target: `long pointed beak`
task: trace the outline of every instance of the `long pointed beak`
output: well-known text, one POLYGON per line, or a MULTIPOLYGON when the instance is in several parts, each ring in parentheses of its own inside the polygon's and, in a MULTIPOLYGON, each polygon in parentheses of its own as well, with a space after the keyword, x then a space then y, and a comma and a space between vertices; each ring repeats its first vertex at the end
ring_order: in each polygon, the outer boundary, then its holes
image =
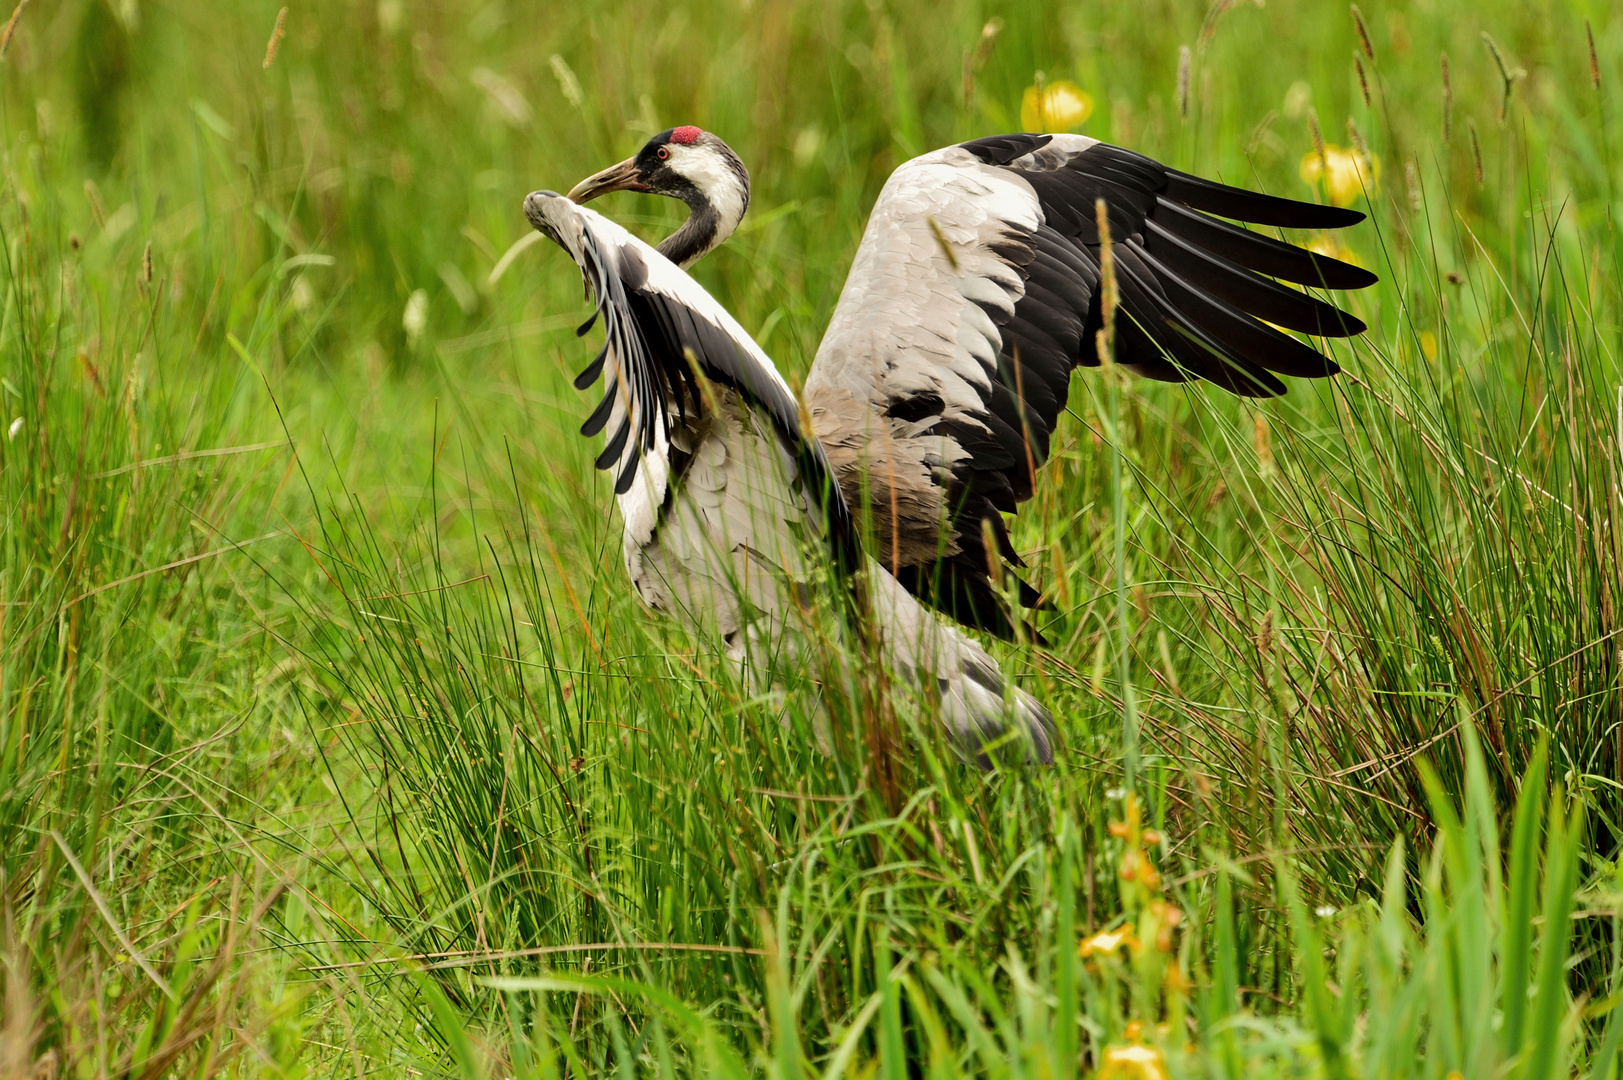
POLYGON ((580 205, 600 195, 615 191, 626 190, 646 192, 651 190, 642 180, 634 158, 628 159, 586 178, 569 191, 568 198, 580 205))

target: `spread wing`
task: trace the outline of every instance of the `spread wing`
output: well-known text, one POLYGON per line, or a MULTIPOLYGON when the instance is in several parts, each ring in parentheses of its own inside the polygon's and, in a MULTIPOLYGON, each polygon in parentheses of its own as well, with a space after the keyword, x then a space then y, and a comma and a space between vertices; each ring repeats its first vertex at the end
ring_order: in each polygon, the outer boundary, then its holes
MULTIPOLYGON (((914 594, 968 624, 1010 638, 1014 622, 992 580, 997 559, 1020 567, 1001 516, 1030 497, 1076 366, 1097 364, 1093 333, 1101 324, 1096 199, 1106 200, 1118 280, 1117 359, 1136 374, 1168 382, 1202 378, 1240 395, 1271 396, 1286 392, 1278 376, 1325 377, 1339 370, 1324 354, 1276 327, 1329 338, 1361 333, 1365 325, 1347 312, 1273 279, 1321 288, 1361 289, 1377 279, 1367 271, 1232 225, 1211 214, 1257 225, 1321 229, 1345 227, 1363 219, 1357 212, 1247 192, 1171 170, 1146 157, 1081 136, 1016 134, 976 140, 919 157, 896 169, 880 196, 804 388, 808 411, 851 507, 871 523, 880 558, 914 594)), ((1021 605, 1038 605, 1037 592, 1019 583, 1021 605)))
POLYGON ((606 376, 604 396, 580 429, 583 435, 608 434, 596 467, 615 470, 615 486, 633 542, 648 543, 669 505, 670 481, 692 466, 693 449, 678 432, 703 420, 705 407, 700 377, 736 392, 748 407, 765 418, 796 465, 811 505, 820 507, 827 536, 837 552, 854 561, 857 544, 849 513, 818 441, 803 436, 796 397, 766 354, 713 297, 662 255, 608 219, 553 192, 535 192, 525 200, 525 212, 533 226, 563 247, 579 265, 596 310, 578 332, 583 337, 601 316, 605 326, 605 346, 574 381, 583 390, 606 376))

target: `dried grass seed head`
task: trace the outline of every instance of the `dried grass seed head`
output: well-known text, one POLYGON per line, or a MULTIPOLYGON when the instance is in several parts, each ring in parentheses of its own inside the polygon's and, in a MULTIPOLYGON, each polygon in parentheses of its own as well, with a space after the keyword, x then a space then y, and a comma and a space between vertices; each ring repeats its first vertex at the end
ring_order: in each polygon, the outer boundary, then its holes
POLYGON ((1447 53, 1440 53, 1440 64, 1443 100, 1443 108, 1442 137, 1445 145, 1450 144, 1452 132, 1452 116, 1453 102, 1450 69, 1447 53))
POLYGON ((1365 57, 1374 63, 1375 57, 1370 37, 1361 11, 1357 4, 1352 4, 1350 10, 1359 41, 1360 47, 1365 57))
POLYGON ((280 44, 284 36, 284 24, 289 9, 285 6, 279 10, 272 33, 268 41, 266 53, 262 66, 264 70, 269 70, 276 58, 280 44))
POLYGON ((1586 17, 1585 28, 1592 87, 1599 90, 1601 82, 1601 77, 1596 46, 1592 28, 1590 21, 1586 17))
POLYGON ((1177 98, 1180 116, 1186 120, 1189 113, 1190 83, 1191 77, 1192 53, 1188 45, 1180 46, 1177 76, 1177 98))
POLYGON ((1500 125, 1505 122, 1510 102, 1516 82, 1525 77, 1527 73, 1523 68, 1512 66, 1507 60, 1494 39, 1486 30, 1481 35, 1486 48, 1497 66, 1502 82, 1502 95, 1497 118, 1500 125))

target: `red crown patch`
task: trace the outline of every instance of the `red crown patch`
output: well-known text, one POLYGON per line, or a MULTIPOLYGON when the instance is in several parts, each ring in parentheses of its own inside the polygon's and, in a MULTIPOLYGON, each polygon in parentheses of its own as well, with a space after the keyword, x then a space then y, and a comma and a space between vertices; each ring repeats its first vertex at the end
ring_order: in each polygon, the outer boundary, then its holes
POLYGON ((692 145, 702 133, 700 128, 690 125, 686 125, 674 128, 669 141, 681 145, 692 145))

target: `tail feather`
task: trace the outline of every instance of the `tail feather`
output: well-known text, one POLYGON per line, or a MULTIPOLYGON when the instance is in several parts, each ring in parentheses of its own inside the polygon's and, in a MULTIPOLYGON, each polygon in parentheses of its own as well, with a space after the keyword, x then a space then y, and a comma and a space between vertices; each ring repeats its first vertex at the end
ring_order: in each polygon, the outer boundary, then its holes
POLYGON ((870 560, 871 599, 885 654, 894 672, 925 686, 933 685, 940 697, 942 719, 956 748, 986 769, 997 761, 1050 764, 1054 758, 1055 728, 1051 713, 1029 694, 1009 684, 993 658, 973 639, 940 621, 883 568, 870 560))

